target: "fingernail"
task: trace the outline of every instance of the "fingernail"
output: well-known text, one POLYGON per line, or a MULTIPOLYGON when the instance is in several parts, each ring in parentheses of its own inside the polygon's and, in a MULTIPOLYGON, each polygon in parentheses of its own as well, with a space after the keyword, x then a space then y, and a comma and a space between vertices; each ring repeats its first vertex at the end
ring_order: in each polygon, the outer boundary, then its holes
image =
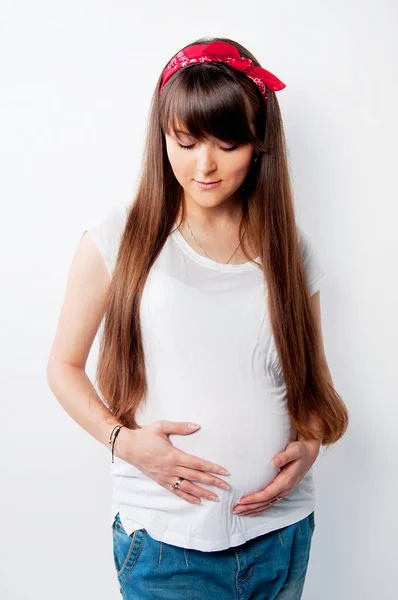
POLYGON ((272 461, 272 466, 277 467, 280 465, 280 461, 277 459, 276 459, 272 461))
POLYGON ((187 428, 190 430, 194 430, 201 426, 200 425, 193 423, 189 423, 187 426, 187 428))
POLYGON ((219 474, 225 475, 229 475, 230 473, 225 469, 220 469, 219 472, 219 474))
POLYGON ((221 500, 216 496, 209 496, 208 499, 214 501, 218 502, 221 500))

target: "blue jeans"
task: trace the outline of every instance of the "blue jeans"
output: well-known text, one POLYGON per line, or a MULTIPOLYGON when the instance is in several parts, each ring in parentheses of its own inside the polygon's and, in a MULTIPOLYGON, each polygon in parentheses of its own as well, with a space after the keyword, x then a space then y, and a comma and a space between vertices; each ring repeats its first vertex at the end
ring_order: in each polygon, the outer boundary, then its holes
POLYGON ((179 547, 155 540, 142 528, 128 535, 122 526, 118 512, 112 527, 114 559, 120 591, 124 600, 275 600, 300 600, 302 593, 309 559, 312 536, 315 528, 314 511, 305 518, 293 524, 259 536, 240 545, 219 551, 206 552, 179 547))

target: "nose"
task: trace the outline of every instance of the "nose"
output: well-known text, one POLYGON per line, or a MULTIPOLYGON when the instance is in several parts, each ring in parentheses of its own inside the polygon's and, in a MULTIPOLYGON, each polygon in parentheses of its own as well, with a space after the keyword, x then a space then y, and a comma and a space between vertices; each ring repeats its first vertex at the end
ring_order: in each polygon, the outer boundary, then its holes
POLYGON ((212 148, 207 144, 201 144, 199 146, 197 158, 197 168, 199 173, 203 173, 205 175, 209 174, 217 169, 217 165, 212 148))

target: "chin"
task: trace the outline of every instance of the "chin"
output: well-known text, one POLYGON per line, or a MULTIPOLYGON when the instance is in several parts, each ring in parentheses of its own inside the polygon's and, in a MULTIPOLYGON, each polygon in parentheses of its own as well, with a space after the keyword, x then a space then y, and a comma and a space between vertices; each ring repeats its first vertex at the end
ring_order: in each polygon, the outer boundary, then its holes
POLYGON ((203 193, 198 193, 197 188, 191 192, 186 192, 186 195, 190 198, 197 204, 204 207, 215 206, 219 205, 232 196, 234 192, 225 193, 225 191, 221 191, 220 188, 216 188, 213 190, 208 190, 203 193))

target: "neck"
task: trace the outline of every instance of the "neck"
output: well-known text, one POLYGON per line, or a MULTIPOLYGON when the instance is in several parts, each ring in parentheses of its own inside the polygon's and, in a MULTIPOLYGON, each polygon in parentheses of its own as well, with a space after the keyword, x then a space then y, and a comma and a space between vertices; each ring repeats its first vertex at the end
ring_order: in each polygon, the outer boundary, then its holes
MULTIPOLYGON (((236 226, 240 224, 243 214, 243 208, 241 199, 237 196, 233 196, 216 206, 210 207, 204 207, 195 202, 191 199, 185 197, 181 200, 184 204, 186 218, 191 224, 195 224, 203 229, 208 231, 213 230, 222 229, 226 227, 236 226)), ((181 216, 181 208, 178 215, 181 216)))

